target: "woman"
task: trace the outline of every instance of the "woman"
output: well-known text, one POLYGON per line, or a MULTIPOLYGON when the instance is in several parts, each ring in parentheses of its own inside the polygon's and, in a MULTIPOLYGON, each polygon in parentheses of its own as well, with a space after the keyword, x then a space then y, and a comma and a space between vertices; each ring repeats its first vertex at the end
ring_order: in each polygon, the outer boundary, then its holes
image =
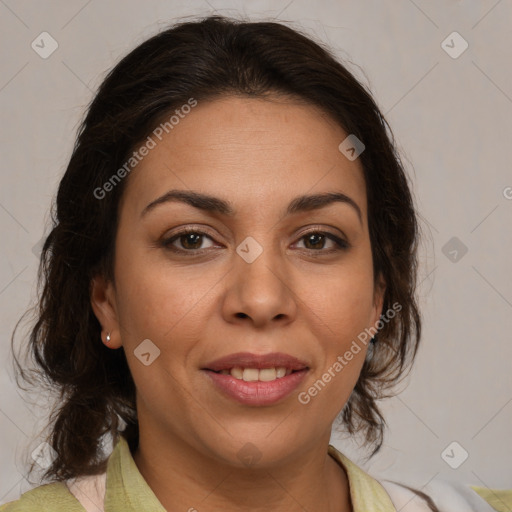
MULTIPOLYGON (((57 195, 55 221, 42 253, 43 285, 38 320, 30 336, 31 349, 42 373, 62 392, 62 403, 54 413, 49 443, 55 455, 46 475, 53 483, 34 489, 0 510, 133 511, 182 510, 395 511, 397 501, 409 495, 397 485, 378 483, 329 444, 333 421, 340 415, 349 433, 362 435, 373 454, 382 444, 384 420, 376 404, 410 368, 419 345, 421 322, 415 298, 417 222, 408 183, 385 121, 370 95, 327 50, 300 33, 278 23, 246 23, 213 16, 200 21, 181 23, 153 37, 128 54, 106 77, 88 111, 57 195), (111 456, 102 448, 110 438, 114 442, 111 456)), ((438 510, 430 498, 414 491, 416 510, 438 510)), ((482 510, 493 510, 479 497, 482 510)))

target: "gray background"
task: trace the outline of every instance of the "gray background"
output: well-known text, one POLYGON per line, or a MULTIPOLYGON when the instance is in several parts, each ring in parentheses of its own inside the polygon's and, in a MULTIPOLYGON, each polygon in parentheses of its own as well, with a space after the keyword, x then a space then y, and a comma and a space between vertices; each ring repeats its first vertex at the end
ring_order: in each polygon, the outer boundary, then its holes
MULTIPOLYGON (((392 126, 405 164, 412 178, 425 236, 421 249, 420 298, 424 319, 424 338, 415 366, 400 395, 382 404, 389 426, 382 452, 366 463, 363 450, 354 441, 335 436, 333 444, 375 476, 399 479, 419 487, 439 479, 450 479, 481 486, 512 487, 512 368, 512 284, 511 261, 512 176, 509 152, 512 141, 512 0, 461 1, 448 0, 344 1, 189 1, 68 1, 0 0, 1 67, 0 104, 3 116, 0 132, 2 151, 0 179, 0 327, 1 331, 0 416, 0 504, 16 497, 31 485, 25 480, 23 458, 39 445, 40 420, 48 410, 47 396, 32 396, 30 402, 23 401, 13 379, 9 343, 14 324, 34 298, 38 243, 47 229, 49 204, 71 152, 77 126, 85 107, 108 70, 127 52, 179 16, 214 13, 249 16, 251 20, 273 18, 301 29, 333 48, 338 57, 352 61, 348 68, 373 91, 376 101, 392 126), (58 42, 58 48, 47 60, 40 57, 30 45, 45 30, 58 42), (470 47, 455 59, 440 44, 456 30, 470 47), (454 440, 459 444, 444 458, 456 466, 466 450, 470 456, 455 470, 440 455, 454 440)), ((462 49, 460 40, 448 40, 452 52, 462 49)))

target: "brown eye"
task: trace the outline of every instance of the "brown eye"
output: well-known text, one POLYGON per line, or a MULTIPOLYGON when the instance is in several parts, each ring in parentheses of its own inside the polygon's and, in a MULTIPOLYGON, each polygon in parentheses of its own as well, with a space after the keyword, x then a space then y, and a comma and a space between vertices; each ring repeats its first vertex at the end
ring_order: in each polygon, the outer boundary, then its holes
POLYGON ((305 243, 306 248, 311 249, 322 249, 325 243, 326 239, 325 234, 313 233, 309 234, 304 237, 305 243))
POLYGON ((347 249, 349 245, 346 241, 334 235, 335 234, 319 231, 312 231, 302 236, 300 240, 304 240, 304 245, 306 249, 318 252, 329 252, 333 250, 347 249), (326 249, 325 244, 329 241, 334 242, 334 246, 326 249), (326 251, 322 251, 323 248, 326 251))
POLYGON ((179 240, 182 246, 186 249, 199 249, 202 241, 202 235, 194 233, 188 233, 179 237, 179 240))
POLYGON ((199 251, 207 247, 202 247, 205 238, 211 240, 213 239, 205 233, 197 230, 188 229, 180 232, 169 238, 162 241, 162 245, 166 248, 178 252, 190 252, 199 251))

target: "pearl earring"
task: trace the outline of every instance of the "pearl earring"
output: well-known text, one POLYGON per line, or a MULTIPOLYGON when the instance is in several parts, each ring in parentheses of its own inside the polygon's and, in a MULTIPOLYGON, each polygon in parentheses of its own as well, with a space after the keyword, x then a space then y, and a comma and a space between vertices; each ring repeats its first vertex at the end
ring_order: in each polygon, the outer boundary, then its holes
POLYGON ((109 343, 111 339, 110 333, 107 333, 106 338, 106 343, 109 343))

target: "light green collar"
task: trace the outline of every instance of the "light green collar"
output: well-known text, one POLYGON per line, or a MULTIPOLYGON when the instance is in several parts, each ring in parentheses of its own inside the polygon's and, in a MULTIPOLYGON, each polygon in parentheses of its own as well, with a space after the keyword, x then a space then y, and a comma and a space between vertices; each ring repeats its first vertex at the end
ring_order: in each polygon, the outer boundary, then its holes
POLYGON ((140 473, 132 457, 127 441, 122 437, 120 437, 109 459, 108 463, 106 481, 106 490, 104 506, 105 512, 117 512, 121 510, 124 512, 167 512, 161 504, 149 486, 140 473))
POLYGON ((472 486, 472 489, 482 497, 491 506, 498 512, 510 512, 512 509, 512 489, 505 490, 489 489, 484 487, 472 486))
POLYGON ((346 471, 349 483, 351 500, 354 512, 364 512, 368 511, 377 512, 397 512, 389 496, 380 483, 365 472, 333 446, 329 444, 328 452, 346 471))
MULTIPOLYGON (((120 437, 109 459, 106 480, 105 512, 116 512, 120 510, 124 512, 166 512, 164 508, 140 473, 132 457, 128 444, 124 438, 120 437)), ((352 503, 355 512, 364 512, 368 510, 375 512, 397 512, 384 488, 377 481, 367 474, 330 444, 327 452, 346 470, 348 478, 352 503)))

